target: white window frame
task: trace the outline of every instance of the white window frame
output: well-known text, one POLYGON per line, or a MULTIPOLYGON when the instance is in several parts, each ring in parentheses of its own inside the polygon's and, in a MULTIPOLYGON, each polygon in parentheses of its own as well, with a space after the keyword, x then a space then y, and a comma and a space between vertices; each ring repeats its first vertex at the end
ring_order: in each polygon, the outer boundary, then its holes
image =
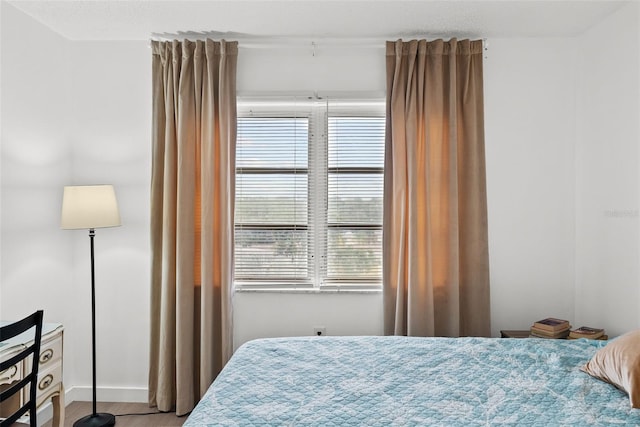
POLYGON ((385 113, 384 99, 377 97, 373 99, 332 98, 328 101, 316 96, 275 96, 261 97, 247 96, 238 98, 238 117, 309 117, 308 164, 308 222, 309 237, 308 260, 310 274, 307 280, 235 280, 234 285, 236 290, 291 290, 332 290, 380 291, 381 287, 381 278, 364 281, 328 280, 326 276, 327 260, 328 202, 327 192, 328 176, 328 116, 369 117, 384 117, 385 113))

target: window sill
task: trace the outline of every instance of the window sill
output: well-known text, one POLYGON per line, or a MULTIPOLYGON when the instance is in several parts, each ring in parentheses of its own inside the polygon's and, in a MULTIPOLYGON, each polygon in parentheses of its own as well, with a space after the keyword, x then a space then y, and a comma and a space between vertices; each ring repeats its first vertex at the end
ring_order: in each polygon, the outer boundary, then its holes
POLYGON ((382 292, 382 288, 362 287, 363 288, 343 287, 326 287, 318 288, 302 287, 298 288, 294 287, 270 287, 266 288, 246 287, 235 288, 235 293, 275 293, 298 294, 378 294, 382 292))

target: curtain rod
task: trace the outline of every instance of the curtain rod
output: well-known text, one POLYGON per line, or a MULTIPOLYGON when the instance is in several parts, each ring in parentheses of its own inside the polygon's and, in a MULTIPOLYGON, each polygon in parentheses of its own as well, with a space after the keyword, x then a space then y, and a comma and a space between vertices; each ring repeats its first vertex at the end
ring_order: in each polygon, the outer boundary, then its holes
MULTIPOLYGON (((405 35, 401 36, 354 38, 355 37, 334 38, 322 37, 315 38, 309 37, 278 37, 274 36, 256 37, 248 37, 244 35, 235 33, 201 32, 179 32, 177 33, 152 33, 149 41, 196 40, 203 40, 209 38, 218 40, 222 39, 238 41, 238 48, 252 49, 297 48, 311 48, 315 54, 315 49, 324 48, 345 48, 384 49, 386 41, 422 39, 432 40, 439 39, 450 39, 454 36, 405 35)), ((484 51, 488 50, 488 42, 486 38, 482 38, 484 51)), ((457 39, 477 39, 479 38, 463 36, 457 39)))

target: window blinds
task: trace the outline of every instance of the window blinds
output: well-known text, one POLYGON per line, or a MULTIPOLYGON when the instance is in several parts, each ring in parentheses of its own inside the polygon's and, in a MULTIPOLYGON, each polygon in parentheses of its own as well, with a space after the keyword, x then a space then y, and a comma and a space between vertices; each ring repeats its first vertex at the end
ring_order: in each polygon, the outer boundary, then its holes
POLYGON ((236 174, 236 197, 235 278, 242 280, 260 279, 265 280, 307 280, 309 275, 308 250, 309 246, 308 173, 308 160, 309 117, 276 117, 272 111, 271 117, 239 117, 237 129, 236 174))
POLYGON ((384 148, 384 119, 382 108, 362 109, 360 104, 346 108, 333 108, 333 102, 294 99, 264 102, 248 101, 239 104, 236 157, 235 280, 242 286, 341 286, 351 284, 379 285, 382 266, 382 195, 384 148))
POLYGON ((327 226, 326 242, 327 252, 327 281, 338 280, 379 281, 382 273, 382 208, 384 152, 384 117, 328 116, 328 145, 327 226))

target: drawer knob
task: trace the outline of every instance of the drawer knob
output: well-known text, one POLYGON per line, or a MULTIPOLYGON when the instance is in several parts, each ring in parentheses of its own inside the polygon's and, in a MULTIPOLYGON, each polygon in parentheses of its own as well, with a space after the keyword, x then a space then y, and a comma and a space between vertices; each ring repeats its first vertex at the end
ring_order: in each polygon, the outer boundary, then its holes
POLYGON ((40 381, 38 386, 39 390, 43 390, 50 386, 53 381, 53 376, 50 374, 48 374, 40 381))
POLYGON ((45 363, 50 360, 53 356, 53 350, 51 349, 46 349, 41 355, 39 360, 41 364, 44 363, 45 363))

